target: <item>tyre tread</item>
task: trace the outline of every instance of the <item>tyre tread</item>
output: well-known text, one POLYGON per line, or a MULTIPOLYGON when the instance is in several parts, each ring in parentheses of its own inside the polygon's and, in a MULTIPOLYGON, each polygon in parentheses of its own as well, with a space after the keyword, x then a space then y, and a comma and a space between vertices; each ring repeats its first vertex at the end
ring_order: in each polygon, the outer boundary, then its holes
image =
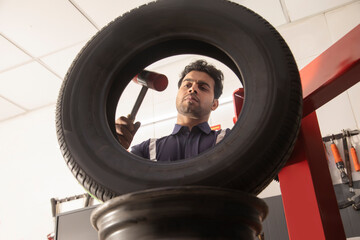
MULTIPOLYGON (((247 191, 256 194, 262 191, 276 176, 280 170, 285 164, 293 149, 299 132, 302 115, 302 99, 301 84, 298 75, 298 70, 294 58, 285 41, 277 31, 264 19, 249 9, 227 0, 221 0, 230 4, 236 7, 241 8, 256 16, 273 34, 280 43, 285 53, 288 65, 291 82, 291 97, 287 117, 284 121, 281 131, 291 132, 293 141, 290 144, 285 142, 288 137, 284 138, 281 133, 272 144, 278 146, 266 153, 268 157, 279 155, 277 151, 282 150, 281 157, 274 161, 272 160, 274 166, 269 173, 269 169, 264 169, 264 174, 259 178, 263 178, 257 186, 247 189, 247 191), (291 107, 296 105, 301 107, 295 110, 291 107), (289 148, 282 149, 285 143, 289 148)), ((77 180, 92 196, 96 196, 101 201, 105 201, 119 195, 119 194, 101 185, 91 178, 77 163, 68 147, 66 142, 62 119, 63 115, 62 109, 64 98, 64 93, 69 83, 70 76, 71 76, 79 58, 89 49, 96 38, 101 37, 102 33, 109 31, 112 25, 127 17, 132 10, 116 18, 105 26, 99 31, 88 41, 77 55, 71 65, 67 73, 61 86, 56 105, 56 122, 57 136, 61 152, 70 170, 77 180)), ((247 173, 250 180, 248 183, 240 179, 236 179, 237 184, 249 185, 254 174, 254 172, 247 173)), ((157 0, 138 7, 137 9, 141 9, 145 6, 156 4, 157 0)))

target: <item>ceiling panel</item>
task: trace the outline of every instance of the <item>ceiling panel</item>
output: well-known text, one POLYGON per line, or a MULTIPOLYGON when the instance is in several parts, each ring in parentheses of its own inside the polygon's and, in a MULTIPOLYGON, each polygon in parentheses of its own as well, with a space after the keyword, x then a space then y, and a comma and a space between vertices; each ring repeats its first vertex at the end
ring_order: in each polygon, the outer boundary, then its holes
POLYGON ((360 1, 357 2, 329 12, 325 14, 326 19, 329 27, 330 33, 334 42, 337 41, 347 33, 350 31, 359 24, 360 24, 360 1))
POLYGON ((116 18, 129 11, 132 9, 147 3, 154 1, 155 0, 133 0, 129 1, 109 0, 95 1, 97 0, 69 0, 76 6, 97 25, 100 29, 116 18))
POLYGON ((37 62, 31 62, 15 69, 4 72, 0 74, 0 95, 23 108, 29 110, 41 107, 55 102, 61 85, 61 80, 37 62))
POLYGON ((64 78, 68 70, 75 58, 82 48, 86 43, 87 42, 82 42, 73 46, 45 57, 41 58, 42 63, 43 62, 51 69, 56 73, 63 78, 64 78))
POLYGON ((1 0, 0 5, 0 32, 23 49, 33 56, 37 57, 42 56, 88 39, 95 34, 97 30, 69 1, 61 0, 33 0, 29 1, 25 0, 1 0))
POLYGON ((6 39, 0 35, 0 52, 2 57, 0 57, 0 72, 4 70, 14 66, 31 60, 31 57, 26 54, 11 43, 6 39))
MULTIPOLYGON (((88 16, 89 16, 94 23, 100 28, 101 28, 114 19, 119 16, 131 10, 132 9, 147 3, 154 1, 155 0, 136 0, 128 1, 106 0, 102 1, 76 0, 71 0, 76 6, 88 16)), ((271 23, 276 26, 287 23, 281 7, 280 1, 276 0, 232 0, 232 1, 243 5, 251 9, 261 15, 271 23)))
POLYGON ((297 61, 319 54, 324 51, 331 46, 331 42, 330 35, 325 17, 324 15, 318 15, 313 17, 304 19, 293 23, 282 26, 277 29, 286 41, 290 48, 294 56, 297 61))
POLYGON ((235 2, 244 6, 252 10, 263 17, 264 18, 268 21, 274 26, 278 26, 287 23, 281 4, 279 0, 255 0, 257 1, 251 0, 233 0, 233 2, 235 2))
POLYGON ((0 115, 0 121, 3 120, 7 119, 22 113, 25 113, 25 110, 21 108, 1 97, 0 98, 0 110, 1 108, 0 115))
POLYGON ((285 3, 291 21, 293 21, 327 11, 345 4, 352 2, 354 0, 315 0, 317 1, 311 0, 283 0, 285 3))

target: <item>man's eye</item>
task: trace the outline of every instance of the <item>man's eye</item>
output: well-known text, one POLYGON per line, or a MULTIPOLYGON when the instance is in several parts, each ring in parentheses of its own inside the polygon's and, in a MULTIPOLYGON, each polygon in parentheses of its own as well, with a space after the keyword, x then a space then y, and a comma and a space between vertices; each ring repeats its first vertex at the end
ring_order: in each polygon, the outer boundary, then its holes
POLYGON ((207 91, 207 88, 203 86, 199 86, 199 89, 203 91, 207 91))

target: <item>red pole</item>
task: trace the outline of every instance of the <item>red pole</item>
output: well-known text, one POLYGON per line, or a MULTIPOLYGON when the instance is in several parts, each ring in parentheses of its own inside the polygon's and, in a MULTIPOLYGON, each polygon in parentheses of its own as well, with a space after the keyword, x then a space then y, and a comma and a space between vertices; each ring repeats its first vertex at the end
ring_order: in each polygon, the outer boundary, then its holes
POLYGON ((291 160, 282 170, 279 174, 279 178, 284 208, 290 240, 320 240, 324 239, 329 240, 345 240, 346 238, 331 178, 319 128, 315 111, 302 120, 301 132, 294 150, 291 160))

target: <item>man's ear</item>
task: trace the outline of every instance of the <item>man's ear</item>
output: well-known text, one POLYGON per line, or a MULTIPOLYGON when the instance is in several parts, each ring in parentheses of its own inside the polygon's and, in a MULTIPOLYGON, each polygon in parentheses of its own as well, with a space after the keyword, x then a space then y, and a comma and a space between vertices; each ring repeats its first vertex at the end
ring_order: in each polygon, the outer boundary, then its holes
POLYGON ((211 108, 212 111, 216 110, 219 104, 219 103, 218 99, 214 99, 213 102, 213 104, 211 108))

